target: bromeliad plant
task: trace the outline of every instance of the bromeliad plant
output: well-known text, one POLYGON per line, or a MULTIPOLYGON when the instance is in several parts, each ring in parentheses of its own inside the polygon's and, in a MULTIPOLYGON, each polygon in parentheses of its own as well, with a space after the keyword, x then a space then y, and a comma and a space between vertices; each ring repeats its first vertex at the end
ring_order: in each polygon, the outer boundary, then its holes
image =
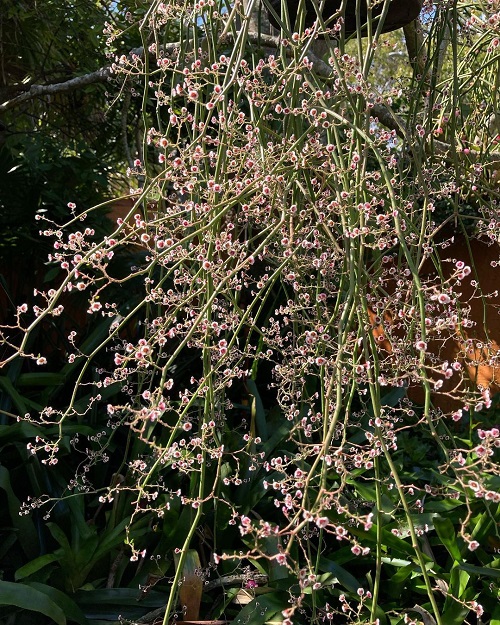
MULTIPOLYGON (((422 260, 433 257, 435 234, 450 217, 467 232, 463 206, 473 207, 476 231, 499 237, 496 171, 499 8, 496 3, 426 3, 421 22, 404 30, 412 67, 379 89, 375 69, 387 50, 404 42, 382 34, 382 21, 370 23, 365 37, 344 38, 342 20, 276 36, 249 32, 248 7, 211 1, 195 3, 147 2, 137 23, 144 47, 130 55, 117 49, 120 32, 109 32, 108 44, 117 58, 112 70, 122 92, 143 93, 142 144, 130 172, 132 207, 106 239, 97 240, 74 204, 74 218, 64 225, 42 224, 55 246, 49 260, 66 275, 58 289, 39 291, 36 305, 21 304, 14 324, 2 334, 11 359, 22 357, 45 367, 45 355, 30 353, 29 336, 43 320, 63 313, 61 299, 74 292, 87 294, 87 315, 109 321, 106 336, 91 352, 81 349, 78 332, 72 332, 68 361, 78 369, 72 394, 64 406, 47 406, 18 418, 38 424, 42 433, 29 443, 29 452, 57 472, 65 428, 96 410, 108 413, 99 443, 61 498, 95 492, 89 476, 100 462, 121 457, 120 477, 97 489, 100 504, 112 511, 118 497, 127 501, 125 538, 131 561, 156 565, 155 587, 165 590, 165 623, 183 611, 177 600, 187 555, 198 549, 207 588, 220 576, 230 584, 210 615, 258 625, 277 615, 281 623, 430 623, 499 622, 498 591, 499 432, 495 412, 475 412, 491 399, 460 386, 460 363, 439 363, 439 353, 428 353, 428 339, 448 312, 467 324, 467 309, 453 310, 451 296, 459 283, 437 283, 418 273, 422 260), (392 254, 397 294, 391 300, 399 325, 398 362, 378 349, 370 313, 387 310, 386 259, 392 254), (462 410, 451 418, 433 407, 434 371, 449 371, 456 376, 462 410), (228 603, 237 592, 230 580, 246 584, 254 599, 242 609, 228 603), (412 406, 404 394, 407 379, 423 387, 424 408, 412 406), (128 275, 119 274, 118 251, 142 250, 128 275), (154 543, 135 529, 143 517, 163 538, 154 543), (316 37, 326 37, 324 61, 315 54, 316 37), (125 458, 113 443, 128 430, 125 458), (134 301, 126 301, 131 284, 143 294, 134 301), (20 344, 8 339, 12 329, 25 335, 20 344), (108 388, 120 390, 103 400, 108 388)), ((90 447, 83 434, 70 441, 75 453, 90 447)), ((147 575, 140 583, 148 589, 154 582, 147 575)))

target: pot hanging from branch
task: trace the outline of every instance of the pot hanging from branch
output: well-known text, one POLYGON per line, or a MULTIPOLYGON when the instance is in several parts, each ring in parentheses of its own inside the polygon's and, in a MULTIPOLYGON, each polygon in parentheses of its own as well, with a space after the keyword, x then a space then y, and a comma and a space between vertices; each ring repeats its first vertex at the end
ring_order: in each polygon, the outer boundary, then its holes
MULTIPOLYGON (((368 19, 367 3, 372 3, 372 8, 370 14, 370 19, 372 23, 372 32, 376 29, 378 21, 383 16, 385 4, 389 3, 383 24, 382 32, 389 32, 401 28, 417 18, 422 8, 423 0, 388 0, 375 3, 368 0, 326 0, 322 3, 309 0, 266 0, 266 4, 270 5, 278 17, 282 17, 283 25, 286 21, 284 10, 288 13, 289 22, 292 31, 298 27, 296 20, 299 10, 305 13, 303 24, 303 28, 311 27, 317 17, 315 6, 319 9, 322 5, 321 15, 325 25, 333 27, 338 18, 343 18, 345 35, 350 35, 358 31, 358 25, 362 35, 366 35, 366 26, 368 19)), ((272 25, 279 29, 282 26, 270 10, 269 17, 272 25)))

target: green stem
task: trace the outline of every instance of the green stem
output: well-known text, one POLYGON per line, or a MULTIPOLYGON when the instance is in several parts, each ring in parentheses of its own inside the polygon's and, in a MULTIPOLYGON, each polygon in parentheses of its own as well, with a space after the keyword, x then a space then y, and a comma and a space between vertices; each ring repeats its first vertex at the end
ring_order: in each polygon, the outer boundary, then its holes
POLYGON ((437 603, 434 596, 432 586, 427 571, 424 556, 419 546, 416 531, 411 516, 411 512, 405 495, 404 488, 395 465, 387 447, 382 433, 379 427, 375 426, 375 431, 391 471, 391 475, 394 480, 402 504, 405 512, 411 539, 412 546, 415 552, 422 574, 428 597, 433 609, 437 625, 443 625, 437 603))
POLYGON ((375 473, 376 505, 377 509, 376 516, 376 532, 377 536, 376 555, 376 564, 375 577, 372 594, 372 602, 370 620, 374 622, 375 618, 380 587, 382 564, 382 547, 383 543, 382 528, 382 501, 381 492, 380 469, 380 460, 377 456, 374 461, 375 473))

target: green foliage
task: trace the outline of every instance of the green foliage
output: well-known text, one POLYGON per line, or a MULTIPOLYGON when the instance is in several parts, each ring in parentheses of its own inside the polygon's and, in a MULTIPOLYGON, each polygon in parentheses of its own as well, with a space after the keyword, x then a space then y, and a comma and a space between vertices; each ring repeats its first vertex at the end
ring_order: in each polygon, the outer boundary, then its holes
POLYGON ((69 603, 65 600, 62 605, 59 605, 52 600, 49 595, 35 588, 21 584, 15 584, 10 582, 0 581, 0 605, 7 606, 14 606, 26 610, 34 611, 42 614, 52 619, 58 625, 66 625, 66 618, 63 609, 69 603))

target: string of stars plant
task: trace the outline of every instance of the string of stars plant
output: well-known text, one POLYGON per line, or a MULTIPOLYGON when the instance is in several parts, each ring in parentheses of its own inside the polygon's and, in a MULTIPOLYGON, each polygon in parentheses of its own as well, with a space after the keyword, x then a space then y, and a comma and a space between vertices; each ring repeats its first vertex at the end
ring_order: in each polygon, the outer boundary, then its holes
MULTIPOLYGON (((58 431, 29 443, 30 452, 55 470, 68 423, 80 421, 94 408, 107 412, 107 423, 99 442, 72 438, 72 447, 92 449, 64 496, 97 496, 104 508, 126 492, 131 505, 125 538, 132 563, 150 558, 146 539, 130 529, 144 516, 156 526, 188 521, 175 532, 176 569, 170 552, 162 579, 167 589, 164 623, 183 610, 176 602, 188 550, 197 547, 201 530, 209 536, 205 579, 243 569, 266 574, 270 593, 257 596, 232 622, 258 624, 278 613, 283 623, 417 623, 415 614, 430 614, 438 625, 476 621, 484 613, 498 620, 496 558, 489 535, 498 538, 499 480, 497 463, 500 434, 491 417, 483 416, 480 427, 462 425, 492 403, 488 394, 464 386, 461 363, 432 360, 427 343, 441 319, 468 319, 453 295, 475 270, 458 258, 452 278, 442 283, 418 274, 424 259, 435 258, 435 236, 445 218, 464 224, 463 205, 474 206, 477 230, 496 242, 499 236, 496 171, 498 140, 496 120, 500 26, 499 2, 426 2, 422 13, 420 63, 379 92, 374 67, 395 42, 374 22, 365 37, 343 38, 341 19, 328 26, 324 61, 314 55, 315 39, 325 26, 273 36, 250 33, 242 4, 172 2, 147 2, 137 23, 144 49, 131 55, 118 49, 120 32, 107 32, 116 92, 142 97, 143 142, 129 173, 131 208, 103 241, 84 222, 90 209, 73 204, 73 218, 63 225, 41 222, 45 234, 55 242, 49 261, 65 275, 58 288, 37 291, 38 305, 20 304, 16 321, 1 334, 11 353, 4 363, 21 356, 45 367, 45 355, 29 353, 29 335, 46 319, 64 314, 64 303, 75 292, 86 294, 88 317, 107 320, 107 334, 90 354, 82 348, 78 331, 71 332, 68 363, 79 363, 78 375, 66 407, 47 406, 39 413, 18 417, 58 431), (129 443, 119 468, 124 478, 96 490, 87 476, 90 467, 108 459, 123 430, 129 443), (371 313, 382 317, 390 302, 399 324, 392 355, 380 350, 371 313), (457 379, 456 398, 463 410, 444 414, 432 405, 440 372, 457 379), (424 407, 415 407, 404 394, 409 383, 424 388, 424 407), (117 264, 127 251, 139 261, 122 277, 117 264), (24 333, 20 344, 10 338, 14 331, 24 333), (95 388, 87 406, 81 403, 90 388, 95 388), (397 296, 388 295, 389 283, 397 284, 397 296)), ((48 518, 55 499, 42 500, 48 518)))

